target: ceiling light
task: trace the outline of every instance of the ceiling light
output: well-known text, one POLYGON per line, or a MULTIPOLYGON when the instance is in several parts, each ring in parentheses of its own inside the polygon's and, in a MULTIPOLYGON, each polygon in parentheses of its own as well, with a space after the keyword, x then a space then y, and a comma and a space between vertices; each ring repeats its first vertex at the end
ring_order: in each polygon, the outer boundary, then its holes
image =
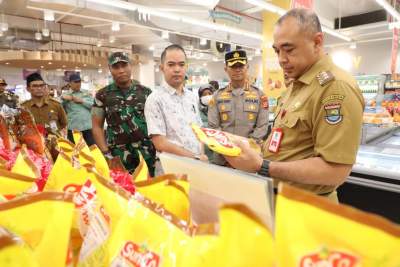
POLYGON ((46 28, 43 28, 42 30, 42 34, 44 37, 48 37, 50 34, 50 30, 46 28))
POLYGON ((4 32, 7 31, 8 31, 9 26, 7 22, 2 22, 1 24, 0 22, 1 27, 0 25, 0 30, 4 32))
POLYGON ((11 63, 7 62, 4 64, 8 65, 11 63))
POLYGON ((169 37, 169 32, 167 31, 162 31, 161 38, 164 39, 168 39, 169 37))
POLYGON ((40 66, 41 69, 45 68, 43 67, 45 66, 40 66))
POLYGON ((156 67, 155 70, 156 74, 157 73, 160 71, 159 67, 156 67))
POLYGON ((260 49, 256 49, 255 52, 256 57, 257 56, 261 55, 261 50, 260 49))
POLYGON ((98 64, 99 67, 101 67, 101 64, 98 64))
POLYGON ((207 45, 207 39, 205 38, 201 38, 200 41, 200 45, 203 45, 201 46, 207 45))
POLYGON ((354 42, 350 44, 349 48, 352 49, 356 49, 357 48, 357 44, 354 42))
POLYGON ((98 70, 98 73, 102 73, 103 71, 100 67, 98 70))
POLYGON ((206 67, 207 65, 207 63, 203 63, 203 66, 206 67))
POLYGON ((44 13, 44 20, 47 21, 53 21, 55 20, 54 13, 54 12, 49 10, 45 10, 44 13))
POLYGON ((109 36, 109 41, 110 43, 114 43, 116 39, 115 36, 109 36))
POLYGON ((111 26, 112 31, 116 31, 114 32, 120 31, 120 26, 119 22, 112 22, 112 28, 111 26))
POLYGON ((88 66, 86 65, 88 64, 83 64, 84 67, 88 66))
POLYGON ((52 62, 48 62, 48 65, 52 65, 52 62))
POLYGON ((253 60, 253 58, 254 57, 250 56, 248 58, 249 61, 253 60))
POLYGON ((378 4, 384 8, 387 12, 397 20, 400 20, 400 13, 399 13, 385 0, 375 0, 378 4))
POLYGON ((149 48, 150 51, 154 51, 155 49, 154 45, 151 45, 149 48))
POLYGON ((101 47, 102 46, 102 42, 99 40, 96 45, 97 47, 101 47))
POLYGON ((35 39, 39 41, 42 40, 42 34, 40 32, 36 32, 35 35, 35 39))
MULTIPOLYGON (((283 15, 288 11, 284 9, 272 4, 265 2, 261 0, 246 0, 246 2, 262 8, 266 10, 271 12, 276 13, 282 16, 283 15)), ((353 40, 351 38, 336 31, 325 26, 322 26, 322 30, 327 33, 331 35, 349 42, 349 41, 353 40)), ((382 2, 381 1, 386 3, 388 5, 386 1, 387 0, 375 0, 380 2, 382 2)))

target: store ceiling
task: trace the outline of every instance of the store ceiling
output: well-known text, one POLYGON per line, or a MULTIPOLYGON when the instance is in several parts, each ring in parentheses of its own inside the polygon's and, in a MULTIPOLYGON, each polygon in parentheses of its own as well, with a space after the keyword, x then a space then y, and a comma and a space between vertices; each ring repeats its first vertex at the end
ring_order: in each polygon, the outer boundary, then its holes
MULTIPOLYGON (((74 49, 81 48, 86 49, 124 49, 131 50, 133 44, 137 50, 147 51, 149 47, 154 48, 154 54, 159 55, 162 48, 170 42, 176 42, 188 47, 194 48, 193 56, 201 49, 204 53, 203 59, 210 60, 216 55, 222 56, 215 50, 215 42, 211 42, 211 49, 203 49, 199 45, 199 37, 239 44, 249 48, 255 48, 260 47, 260 40, 233 33, 228 33, 212 30, 202 25, 193 25, 155 16, 151 16, 146 22, 138 11, 132 11, 120 8, 103 5, 85 0, 2 0, 0 6, 11 28, 4 37, 0 37, 0 49, 74 49), (33 37, 38 28, 43 28, 43 9, 50 9, 56 11, 55 17, 57 22, 62 22, 61 26, 53 22, 47 23, 47 27, 53 32, 52 36, 53 43, 48 38, 37 42, 33 37), (111 31, 111 23, 114 20, 122 22, 118 32, 111 31), (160 28, 171 32, 168 40, 161 38, 160 28), (114 36, 117 40, 113 43, 109 42, 109 36, 114 36), (100 39, 102 44, 101 48, 96 46, 100 39), (76 6, 77 2, 81 6, 76 6)), ((242 20, 240 24, 224 21, 229 26, 242 29, 249 32, 262 33, 262 14, 260 9, 248 3, 244 0, 222 0, 218 1, 208 0, 129 0, 128 2, 150 7, 153 9, 203 21, 209 21, 209 10, 214 6, 217 11, 228 11, 235 16, 240 16, 242 20)), ((335 18, 365 13, 381 9, 379 5, 373 0, 346 1, 342 0, 314 0, 316 13, 321 17, 322 23, 332 28, 335 18)), ((391 33, 386 22, 377 23, 338 30, 357 41, 391 39, 391 33)), ((327 35, 327 45, 333 46, 345 43, 337 38, 327 35)))

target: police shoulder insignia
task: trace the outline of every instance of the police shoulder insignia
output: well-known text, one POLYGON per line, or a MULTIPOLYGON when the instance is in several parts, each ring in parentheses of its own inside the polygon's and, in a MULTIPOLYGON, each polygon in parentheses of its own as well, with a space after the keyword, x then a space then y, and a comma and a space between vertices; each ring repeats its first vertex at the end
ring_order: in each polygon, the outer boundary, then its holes
POLYGON ((330 103, 323 106, 326 113, 325 120, 328 124, 334 125, 339 123, 343 120, 343 116, 341 114, 341 103, 330 103))
POLYGON ((334 79, 334 78, 333 74, 329 71, 321 71, 323 72, 319 72, 316 77, 320 85, 323 86, 334 79))

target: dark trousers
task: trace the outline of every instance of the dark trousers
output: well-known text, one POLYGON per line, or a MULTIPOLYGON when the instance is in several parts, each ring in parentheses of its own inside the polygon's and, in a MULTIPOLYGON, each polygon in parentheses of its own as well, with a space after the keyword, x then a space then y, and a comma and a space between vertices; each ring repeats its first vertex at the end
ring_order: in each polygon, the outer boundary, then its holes
MULTIPOLYGON (((85 141, 88 146, 95 144, 95 142, 93 136, 92 131, 90 128, 89 130, 81 131, 82 134, 85 141)), ((73 134, 72 130, 68 130, 68 138, 73 144, 74 142, 73 138, 73 134)))

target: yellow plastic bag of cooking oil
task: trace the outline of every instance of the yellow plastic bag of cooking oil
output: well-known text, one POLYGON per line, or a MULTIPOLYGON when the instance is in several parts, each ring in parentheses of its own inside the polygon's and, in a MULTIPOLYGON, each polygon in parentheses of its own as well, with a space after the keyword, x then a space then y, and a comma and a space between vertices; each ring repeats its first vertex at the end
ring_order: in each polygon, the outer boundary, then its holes
POLYGON ((82 165, 87 164, 95 164, 94 160, 91 154, 91 152, 85 141, 81 132, 73 130, 73 136, 75 144, 75 146, 74 151, 76 155, 79 155, 79 160, 82 165))
POLYGON ((332 203, 326 199, 281 183, 277 197, 276 218, 276 252, 278 266, 295 266, 304 267, 308 266, 357 267, 361 266, 366 267, 395 267, 400 266, 400 227, 381 217, 363 212, 348 206, 332 203))
POLYGON ((44 191, 67 191, 75 193, 79 191, 80 187, 87 179, 87 172, 85 167, 80 164, 79 160, 73 157, 68 157, 62 150, 58 156, 56 161, 53 166, 45 186, 44 191))
POLYGON ((97 145, 93 145, 89 148, 94 161, 94 165, 98 173, 105 178, 110 179, 110 170, 108 164, 101 151, 98 147, 97 145))
POLYGON ((28 191, 31 189, 35 188, 35 178, 30 177, 11 172, 10 172, 6 170, 0 169, 0 194, 5 195, 11 196, 23 193, 28 191))
POLYGON ((0 203, 0 225, 6 228, 22 238, 32 249, 39 266, 44 267, 48 266, 57 267, 64 267, 66 263, 71 226, 74 210, 74 206, 72 202, 72 195, 55 192, 42 192, 28 195, 2 203, 0 203))
POLYGON ((189 184, 186 177, 172 174, 166 174, 168 175, 163 175, 150 180, 143 181, 135 183, 136 190, 147 198, 155 202, 164 206, 166 210, 177 216, 179 218, 183 220, 189 221, 190 217, 190 203, 188 193, 189 195, 189 184))
POLYGON ((212 150, 220 154, 228 156, 239 156, 242 150, 231 140, 230 135, 222 131, 213 129, 199 127, 198 125, 192 124, 191 126, 193 131, 199 140, 201 142, 208 146, 212 150))
POLYGON ((20 266, 29 267, 39 267, 35 257, 32 250, 26 245, 22 239, 0 226, 0 266, 5 267, 22 267, 20 266))
POLYGON ((138 182, 149 180, 149 174, 148 167, 141 153, 139 152, 138 151, 139 155, 140 161, 133 174, 132 173, 133 180, 135 183, 138 182))
POLYGON ((33 161, 29 158, 26 148, 25 144, 20 150, 16 160, 11 170, 14 173, 19 174, 25 176, 38 178, 41 176, 40 171, 35 165, 33 161))
POLYGON ((57 141, 57 149, 60 151, 65 152, 63 153, 70 157, 71 157, 75 146, 73 143, 68 140, 61 138, 60 137, 57 141))
POLYGON ((182 254, 189 244, 191 239, 190 235, 190 229, 185 221, 180 220, 172 214, 153 202, 140 196, 135 196, 135 199, 130 200, 126 211, 119 221, 117 226, 110 238, 107 248, 107 259, 102 266, 160 266, 167 267, 178 266, 179 262, 182 258, 180 254, 182 254))

